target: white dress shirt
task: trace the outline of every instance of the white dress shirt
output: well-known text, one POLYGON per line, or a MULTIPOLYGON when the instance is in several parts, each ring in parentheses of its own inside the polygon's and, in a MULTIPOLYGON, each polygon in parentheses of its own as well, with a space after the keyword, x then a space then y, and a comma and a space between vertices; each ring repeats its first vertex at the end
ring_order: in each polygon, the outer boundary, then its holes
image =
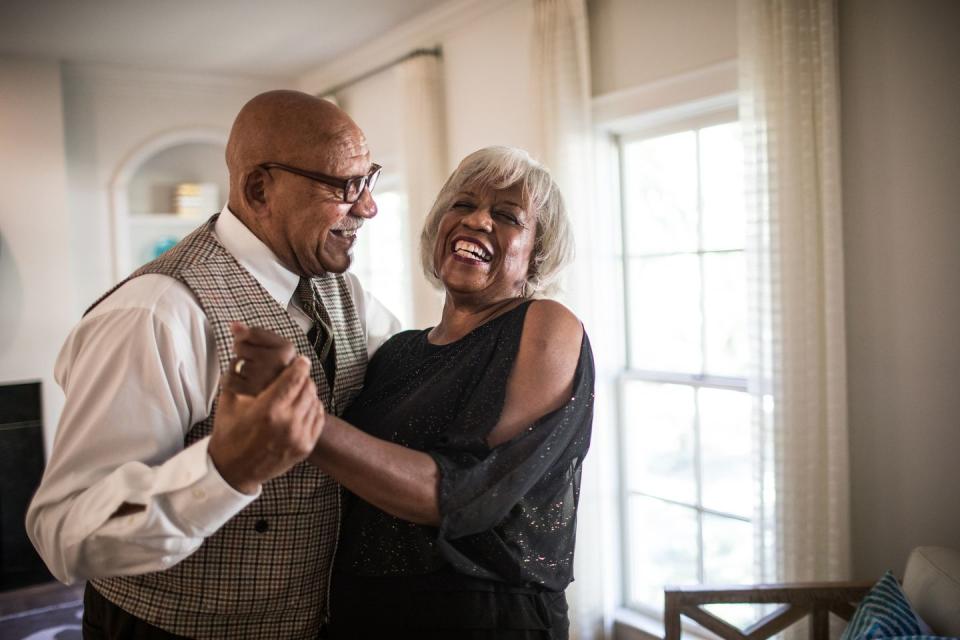
MULTIPOLYGON (((68 336, 55 364, 55 378, 67 396, 51 454, 40 486, 25 517, 28 535, 56 578, 68 584, 83 579, 143 573, 168 568, 194 552, 202 542, 258 496, 239 493, 223 480, 207 453, 209 436, 184 449, 184 437, 191 427, 209 416, 218 387, 220 373, 213 329, 194 295, 182 282, 162 274, 147 274, 128 281, 86 315, 68 336), (130 515, 111 517, 124 502, 146 507, 130 515)), ((291 301, 300 277, 286 269, 266 246, 224 206, 213 231, 222 244, 306 332, 312 321, 291 301)), ((399 322, 381 303, 363 290, 355 276, 345 274, 371 354, 399 328, 399 322)))

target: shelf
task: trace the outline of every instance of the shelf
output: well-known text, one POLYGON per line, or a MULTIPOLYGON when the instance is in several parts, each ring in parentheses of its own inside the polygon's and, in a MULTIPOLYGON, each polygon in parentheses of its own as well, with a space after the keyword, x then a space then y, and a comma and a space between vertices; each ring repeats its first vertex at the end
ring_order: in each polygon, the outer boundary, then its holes
POLYGON ((177 187, 185 183, 216 184, 220 196, 228 192, 228 178, 222 161, 228 134, 225 130, 202 128, 188 128, 164 132, 145 141, 130 153, 118 170, 111 185, 114 259, 115 278, 119 279, 155 257, 207 221, 221 203, 217 202, 210 210, 194 215, 179 215, 169 210, 177 201, 177 187))
POLYGON ((141 225, 155 225, 179 227, 186 226, 198 226, 208 219, 204 216, 184 216, 173 213, 136 213, 129 216, 130 223, 141 225))

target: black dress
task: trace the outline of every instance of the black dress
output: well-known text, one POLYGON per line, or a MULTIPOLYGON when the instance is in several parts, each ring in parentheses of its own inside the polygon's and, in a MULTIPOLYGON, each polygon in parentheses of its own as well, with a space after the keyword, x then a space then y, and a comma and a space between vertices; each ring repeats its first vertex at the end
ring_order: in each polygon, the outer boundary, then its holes
POLYGON ((516 438, 491 449, 485 439, 499 420, 529 301, 484 324, 453 344, 431 345, 426 330, 401 332, 381 347, 369 364, 364 389, 344 416, 347 421, 377 437, 428 453, 438 464, 440 527, 417 525, 392 516, 347 492, 331 595, 331 638, 351 638, 396 636, 426 638, 566 638, 569 633, 564 588, 571 582, 577 505, 582 460, 589 446, 593 405, 594 371, 589 342, 584 334, 571 397, 563 407, 537 420, 516 438))

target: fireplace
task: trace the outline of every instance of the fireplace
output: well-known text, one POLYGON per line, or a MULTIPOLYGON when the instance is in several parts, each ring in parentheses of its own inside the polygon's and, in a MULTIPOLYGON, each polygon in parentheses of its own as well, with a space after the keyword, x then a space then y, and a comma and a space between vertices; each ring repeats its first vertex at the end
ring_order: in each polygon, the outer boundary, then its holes
POLYGON ((39 382, 0 385, 0 591, 53 580, 51 576, 26 535, 24 520, 28 504, 41 479, 44 463, 41 400, 41 386, 39 382))

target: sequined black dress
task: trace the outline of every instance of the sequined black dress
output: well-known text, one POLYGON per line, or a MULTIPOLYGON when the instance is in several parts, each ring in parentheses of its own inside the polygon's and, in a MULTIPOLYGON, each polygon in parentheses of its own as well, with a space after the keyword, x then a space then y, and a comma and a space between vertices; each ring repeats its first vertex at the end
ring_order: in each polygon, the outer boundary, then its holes
POLYGON ((582 461, 589 445, 593 404, 594 370, 589 341, 584 335, 571 398, 565 406, 541 418, 517 437, 491 450, 485 439, 498 420, 529 304, 524 303, 448 345, 430 345, 426 330, 401 332, 381 347, 369 364, 364 389, 344 418, 377 437, 430 453, 440 469, 439 497, 441 520, 439 528, 414 524, 392 516, 348 493, 332 588, 332 638, 383 637, 387 630, 411 638, 566 638, 568 625, 563 591, 572 579, 576 510, 582 461))

